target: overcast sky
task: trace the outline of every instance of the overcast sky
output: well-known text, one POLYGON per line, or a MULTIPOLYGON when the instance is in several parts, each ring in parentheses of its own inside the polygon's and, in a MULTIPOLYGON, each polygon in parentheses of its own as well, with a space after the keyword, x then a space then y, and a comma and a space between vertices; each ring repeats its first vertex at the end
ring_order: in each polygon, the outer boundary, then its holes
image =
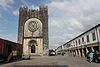
POLYGON ((63 44, 68 41, 77 36, 83 32, 84 32, 94 26, 100 23, 100 0, 0 0, 0 38, 6 39, 9 40, 16 42, 17 42, 18 25, 18 10, 20 6, 27 6, 31 9, 38 9, 38 6, 48 6, 49 14, 49 43, 50 49, 53 48, 57 48, 57 46, 59 46, 63 44))

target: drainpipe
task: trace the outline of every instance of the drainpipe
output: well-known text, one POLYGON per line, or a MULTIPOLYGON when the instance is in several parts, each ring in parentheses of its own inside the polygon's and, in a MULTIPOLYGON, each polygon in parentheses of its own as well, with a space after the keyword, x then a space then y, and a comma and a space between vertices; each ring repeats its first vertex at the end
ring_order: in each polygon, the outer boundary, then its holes
POLYGON ((97 39, 99 50, 100 53, 100 47, 99 36, 97 31, 97 27, 96 30, 97 39))

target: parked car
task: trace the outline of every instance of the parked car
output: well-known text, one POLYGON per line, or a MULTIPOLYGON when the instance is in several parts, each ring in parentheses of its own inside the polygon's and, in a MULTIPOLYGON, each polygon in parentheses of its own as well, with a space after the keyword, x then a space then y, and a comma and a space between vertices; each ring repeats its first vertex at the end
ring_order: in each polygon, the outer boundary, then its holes
POLYGON ((55 56, 56 55, 55 52, 51 52, 50 55, 51 56, 55 56))
POLYGON ((49 56, 55 56, 56 54, 57 53, 53 50, 49 50, 49 56))

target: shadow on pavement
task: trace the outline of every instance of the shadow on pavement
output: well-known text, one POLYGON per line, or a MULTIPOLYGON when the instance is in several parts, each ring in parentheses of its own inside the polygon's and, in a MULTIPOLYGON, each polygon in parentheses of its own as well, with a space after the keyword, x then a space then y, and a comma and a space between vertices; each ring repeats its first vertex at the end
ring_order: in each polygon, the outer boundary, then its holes
POLYGON ((16 66, 12 66, 15 67, 70 67, 67 65, 14 65, 16 66))
POLYGON ((0 62, 0 66, 1 65, 12 63, 22 61, 22 59, 18 60, 16 60, 12 61, 14 60, 7 62, 0 62))

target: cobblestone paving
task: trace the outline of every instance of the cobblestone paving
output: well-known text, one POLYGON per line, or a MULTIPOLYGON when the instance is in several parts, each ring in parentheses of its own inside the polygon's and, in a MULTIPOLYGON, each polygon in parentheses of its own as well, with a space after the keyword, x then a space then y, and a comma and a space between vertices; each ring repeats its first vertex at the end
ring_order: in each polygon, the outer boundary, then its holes
POLYGON ((87 62, 85 58, 74 57, 70 56, 47 56, 49 57, 46 56, 44 57, 34 57, 30 60, 23 60, 10 63, 2 64, 1 63, 0 67, 100 67, 100 63, 91 63, 87 62))

